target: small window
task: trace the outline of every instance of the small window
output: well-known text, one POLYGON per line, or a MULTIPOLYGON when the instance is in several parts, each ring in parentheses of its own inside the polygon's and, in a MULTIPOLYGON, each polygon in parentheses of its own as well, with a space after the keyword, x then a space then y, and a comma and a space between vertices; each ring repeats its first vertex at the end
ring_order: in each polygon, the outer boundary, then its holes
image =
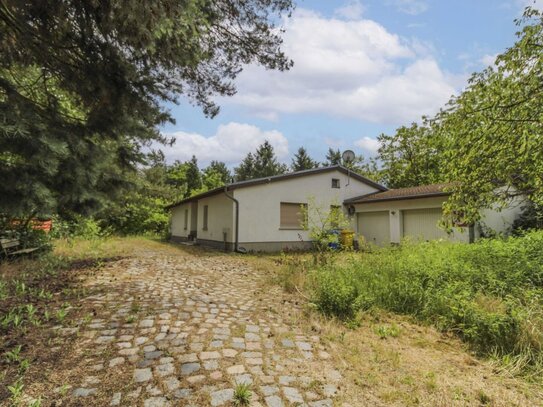
POLYGON ((307 211, 307 204, 299 203, 280 203, 280 228, 291 229, 302 229, 305 222, 304 216, 306 215, 307 211))
POLYGON ((205 205, 203 208, 203 230, 207 230, 208 228, 208 205, 205 205))
POLYGON ((187 230, 188 226, 188 209, 185 209, 184 214, 184 230, 187 230))
POLYGON ((333 178, 332 181, 332 188, 336 188, 339 189, 340 187, 340 180, 335 178, 333 178))

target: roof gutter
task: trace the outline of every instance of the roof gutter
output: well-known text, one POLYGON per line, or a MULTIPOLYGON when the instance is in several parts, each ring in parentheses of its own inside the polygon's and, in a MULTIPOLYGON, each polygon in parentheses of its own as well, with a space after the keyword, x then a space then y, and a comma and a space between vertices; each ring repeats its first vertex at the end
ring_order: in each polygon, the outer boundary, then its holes
POLYGON ((371 199, 365 200, 361 199, 357 201, 349 200, 345 200, 343 204, 370 204, 372 203, 383 202, 401 200, 406 200, 426 198, 445 196, 452 194, 449 192, 437 192, 435 193, 431 193, 416 195, 412 195, 392 197, 381 198, 371 199))
POLYGON ((239 201, 231 195, 228 192, 228 187, 226 184, 224 188, 224 193, 226 197, 233 201, 235 206, 235 234, 234 251, 240 253, 245 253, 245 251, 244 250, 240 250, 239 245, 239 201))

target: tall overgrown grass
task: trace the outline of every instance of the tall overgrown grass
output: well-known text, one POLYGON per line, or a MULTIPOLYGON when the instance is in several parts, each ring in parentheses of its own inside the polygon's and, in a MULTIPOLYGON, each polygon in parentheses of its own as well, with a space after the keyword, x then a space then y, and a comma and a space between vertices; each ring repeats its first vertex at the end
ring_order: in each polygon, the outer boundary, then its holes
POLYGON ((455 333, 481 355, 498 357, 517 371, 543 372, 543 231, 527 233, 523 236, 504 239, 488 239, 469 245, 444 242, 405 243, 398 247, 379 249, 371 253, 351 256, 343 261, 327 265, 311 273, 309 278, 313 301, 323 313, 347 319, 353 317, 355 313, 373 308, 384 309, 395 313, 410 315, 423 322, 432 324, 439 329, 455 333))

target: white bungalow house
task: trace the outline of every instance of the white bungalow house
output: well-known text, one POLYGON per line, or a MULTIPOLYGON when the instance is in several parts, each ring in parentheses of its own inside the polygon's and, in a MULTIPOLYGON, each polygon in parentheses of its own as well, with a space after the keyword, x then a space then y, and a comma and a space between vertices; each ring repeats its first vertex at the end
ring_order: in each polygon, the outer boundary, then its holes
MULTIPOLYGON (((334 205, 341 205, 347 199, 364 194, 385 191, 385 187, 353 172, 342 166, 330 166, 269 177, 233 183, 183 200, 170 207, 172 212, 171 227, 172 240, 179 241, 194 240, 200 244, 231 250, 241 248, 251 251, 276 251, 291 249, 309 248, 311 244, 308 231, 302 229, 300 205, 307 205, 311 197, 318 206, 328 208, 334 205)), ((308 216, 312 216, 312 208, 308 208, 308 216)))
MULTIPOLYGON (((441 238, 469 242, 478 236, 475 228, 456 231, 452 234, 448 234, 437 226, 441 215, 441 207, 448 195, 443 189, 444 185, 434 185, 392 190, 353 172, 342 166, 331 166, 229 184, 183 200, 171 206, 171 235, 173 241, 193 241, 199 244, 227 250, 274 251, 309 248, 311 244, 309 234, 302 226, 301 205, 313 204, 322 209, 340 205, 349 216, 356 233, 368 242, 380 245, 399 242, 404 236, 411 236, 427 240, 441 238)), ((520 209, 513 208, 502 212, 487 211, 489 226, 499 232, 504 231, 510 226, 520 209)), ((314 208, 307 206, 308 217, 314 216, 314 208)))

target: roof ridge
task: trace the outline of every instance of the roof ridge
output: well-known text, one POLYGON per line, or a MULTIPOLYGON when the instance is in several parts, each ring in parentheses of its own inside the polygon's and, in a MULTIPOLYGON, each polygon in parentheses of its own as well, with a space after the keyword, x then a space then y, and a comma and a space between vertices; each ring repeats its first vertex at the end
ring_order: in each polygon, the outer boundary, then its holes
POLYGON ((381 191, 387 191, 386 187, 370 179, 365 177, 350 169, 341 165, 334 165, 332 166, 326 166, 280 174, 267 177, 263 177, 247 180, 239 181, 227 184, 225 186, 216 188, 182 200, 176 203, 166 206, 167 209, 177 206, 181 204, 217 194, 225 190, 225 188, 232 190, 241 187, 263 184, 269 182, 285 179, 298 177, 315 173, 337 170, 349 175, 358 180, 376 188, 381 191))

